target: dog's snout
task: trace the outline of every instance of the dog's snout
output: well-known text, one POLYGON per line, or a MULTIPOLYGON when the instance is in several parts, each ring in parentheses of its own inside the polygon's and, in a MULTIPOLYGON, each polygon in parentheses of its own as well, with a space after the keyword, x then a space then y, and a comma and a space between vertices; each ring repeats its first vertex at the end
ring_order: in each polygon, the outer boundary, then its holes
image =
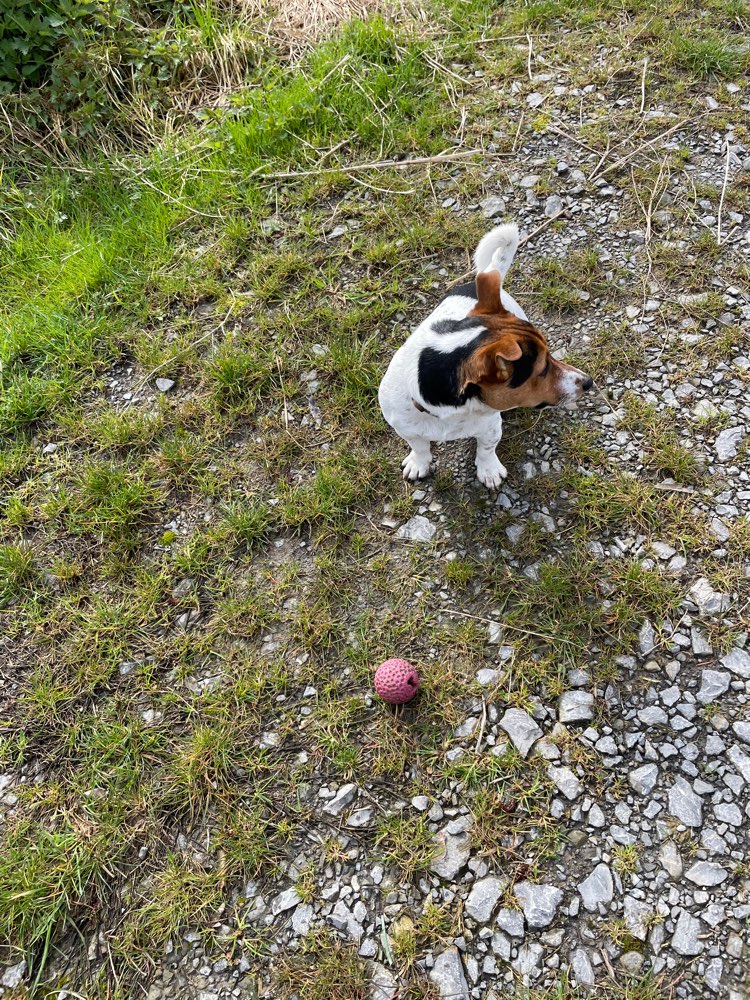
POLYGON ((583 381, 582 386, 583 391, 586 392, 592 388, 594 384, 593 380, 590 376, 586 376, 583 381))

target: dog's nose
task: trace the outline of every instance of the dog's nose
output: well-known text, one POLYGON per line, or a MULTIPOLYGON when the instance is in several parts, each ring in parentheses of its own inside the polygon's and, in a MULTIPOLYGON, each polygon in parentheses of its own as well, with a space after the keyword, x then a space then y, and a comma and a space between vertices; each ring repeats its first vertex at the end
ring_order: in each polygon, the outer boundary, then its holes
POLYGON ((591 377, 587 376, 584 380, 582 384, 582 388, 584 392, 588 391, 592 388, 594 383, 591 377))

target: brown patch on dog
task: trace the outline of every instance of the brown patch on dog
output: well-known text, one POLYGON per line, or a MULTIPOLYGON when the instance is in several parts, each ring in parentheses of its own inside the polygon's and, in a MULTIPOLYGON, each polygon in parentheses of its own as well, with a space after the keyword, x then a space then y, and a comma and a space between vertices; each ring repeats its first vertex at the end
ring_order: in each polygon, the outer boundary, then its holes
POLYGON ((501 274, 497 271, 480 272, 476 277, 477 304, 468 315, 508 315, 501 302, 501 274))
POLYGON ((537 407, 556 404, 571 397, 571 378, 580 375, 579 396, 587 387, 584 373, 552 358, 544 337, 535 327, 506 310, 501 303, 501 276, 497 270, 478 274, 476 280, 478 302, 470 314, 479 316, 490 337, 466 359, 459 374, 462 392, 470 385, 478 385, 483 402, 497 410, 506 410, 519 407, 537 407))

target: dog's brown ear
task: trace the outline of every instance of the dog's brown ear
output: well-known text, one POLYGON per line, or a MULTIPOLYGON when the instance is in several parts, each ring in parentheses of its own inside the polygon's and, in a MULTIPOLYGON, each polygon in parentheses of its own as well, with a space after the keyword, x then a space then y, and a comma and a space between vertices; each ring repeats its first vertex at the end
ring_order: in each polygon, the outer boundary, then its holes
POLYGON ((468 384, 497 384, 507 381, 512 375, 512 363, 522 357, 522 350, 518 341, 512 334, 504 334, 498 340, 484 346, 473 353, 465 362, 462 372, 462 391, 468 384))
POLYGON ((506 312, 501 302, 501 276, 498 270, 479 272, 476 278, 477 304, 471 312, 475 314, 493 315, 502 314, 506 312))

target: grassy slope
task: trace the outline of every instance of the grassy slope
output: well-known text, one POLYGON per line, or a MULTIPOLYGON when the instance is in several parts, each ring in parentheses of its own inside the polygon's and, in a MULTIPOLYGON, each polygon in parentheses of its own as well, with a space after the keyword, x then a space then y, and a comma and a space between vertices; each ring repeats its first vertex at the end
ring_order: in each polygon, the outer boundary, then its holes
MULTIPOLYGON (((441 751, 480 663, 482 624, 458 618, 450 628, 430 622, 430 595, 410 604, 411 581, 435 572, 427 555, 392 556, 373 522, 388 501, 397 517, 413 508, 393 473, 399 448, 378 421, 373 396, 384 360, 434 286, 433 260, 458 272, 484 221, 459 222, 432 187, 454 178, 451 168, 357 175, 319 172, 279 184, 263 175, 312 168, 327 151, 326 168, 390 155, 429 154, 451 147, 462 103, 471 108, 465 146, 489 142, 509 113, 481 83, 462 83, 429 60, 482 69, 490 80, 524 75, 525 56, 511 39, 474 48, 474 38, 554 31, 561 18, 574 28, 549 54, 583 67, 593 39, 616 33, 630 44, 622 64, 650 56, 653 87, 678 102, 701 73, 731 74, 740 66, 728 3, 715 3, 699 31, 692 8, 678 5, 657 18, 646 4, 541 3, 508 5, 502 17, 481 4, 439 5, 432 38, 422 40, 378 21, 352 26, 290 71, 269 51, 229 115, 146 153, 47 174, 5 193, 0 408, 0 602, 11 667, 0 746, 4 770, 27 777, 0 856, 0 941, 23 952, 39 976, 55 941, 75 957, 80 946, 65 931, 117 925, 108 942, 108 962, 88 988, 122 997, 169 937, 192 924, 206 931, 220 902, 234 904, 242 880, 273 869, 305 832, 309 808, 294 794, 314 769, 337 781, 366 774, 406 791, 405 762, 418 761, 421 791, 433 792, 458 777, 473 794, 481 847, 502 858, 497 829, 505 795, 524 802, 518 828, 539 824, 538 859, 555 850, 543 777, 512 756, 446 766, 441 751), (364 709, 371 664, 396 648, 425 662, 426 698, 411 730, 364 709), (319 695, 303 735, 278 698, 294 701, 309 682, 319 695), (321 429, 309 423, 305 377, 315 368, 326 407, 321 429), (110 377, 118 375, 142 401, 129 409, 108 403, 110 377), (217 689, 198 694, 183 682, 208 671, 223 678, 217 689), (177 831, 194 831, 208 850, 176 851, 177 831), (270 720, 276 720, 283 752, 257 745, 270 720), (176 392, 162 397, 152 391, 156 371, 178 381, 176 392), (280 559, 264 543, 279 532, 288 540, 280 559), (176 620, 190 610, 201 614, 197 627, 185 631, 176 620), (261 648, 271 631, 282 638, 275 654, 261 648), (343 219, 350 230, 337 240, 326 237, 343 219), (308 764, 287 752, 306 748, 308 764)), ((585 662, 589 645, 605 646, 604 675, 644 614, 663 612, 678 598, 672 586, 624 562, 607 605, 590 601, 599 571, 584 548, 591 527, 638 530, 683 542, 702 533, 685 504, 608 471, 594 443, 572 430, 564 482, 581 495, 569 559, 544 569, 538 581, 514 580, 516 599, 504 609, 528 668, 509 697, 521 705, 540 690, 553 697, 569 664, 585 662), (551 638, 540 661, 528 629, 551 638), (582 457, 598 472, 593 479, 577 472, 582 457)), ((413 822, 391 821, 376 832, 377 851, 411 876, 430 861, 428 833, 413 822)), ((468 557, 445 565, 445 584, 460 597, 481 588, 491 608, 505 600, 509 576, 468 557)), ((657 470, 691 479, 697 471, 653 416, 633 406, 628 415, 651 437, 657 470)), ((449 485, 437 483, 456 530, 490 545, 505 526, 501 518, 488 525, 449 485)), ((540 272, 538 290, 548 305, 573 305, 560 274, 540 272)), ((481 165, 460 170, 460 196, 471 201, 482 193, 481 165)), ((437 918, 419 932, 420 948, 449 931, 437 918)), ((266 941, 247 932, 243 946, 262 954, 266 941)), ((531 532, 527 555, 544 549, 544 538, 531 532)), ((592 262, 582 262, 576 285, 583 287, 592 262)))

